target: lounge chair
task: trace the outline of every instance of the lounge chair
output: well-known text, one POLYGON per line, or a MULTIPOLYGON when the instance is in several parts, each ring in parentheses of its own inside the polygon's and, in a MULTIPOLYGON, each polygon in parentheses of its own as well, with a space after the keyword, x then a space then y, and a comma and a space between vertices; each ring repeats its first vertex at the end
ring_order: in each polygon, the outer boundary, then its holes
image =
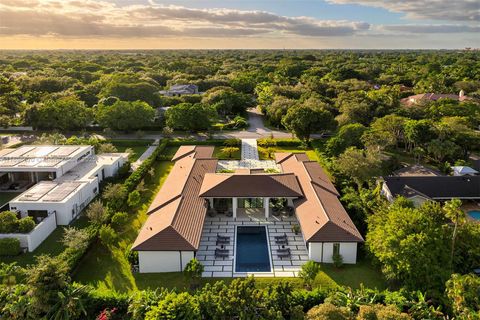
POLYGON ((225 244, 230 243, 230 238, 229 236, 225 236, 217 235, 217 246, 218 244, 218 243, 225 244))
POLYGON ((230 239, 225 239, 217 238, 216 243, 217 247, 219 245, 225 245, 230 244, 230 239))
POLYGON ((215 249, 215 257, 218 258, 228 258, 229 256, 229 250, 223 249, 215 249))
POLYGON ((286 234, 285 234, 281 236, 276 236, 274 237, 276 244, 281 245, 288 245, 288 238, 286 234))
POLYGON ((282 259, 283 258, 289 258, 291 256, 291 252, 290 248, 285 248, 287 249, 278 249, 277 252, 277 256, 282 259))

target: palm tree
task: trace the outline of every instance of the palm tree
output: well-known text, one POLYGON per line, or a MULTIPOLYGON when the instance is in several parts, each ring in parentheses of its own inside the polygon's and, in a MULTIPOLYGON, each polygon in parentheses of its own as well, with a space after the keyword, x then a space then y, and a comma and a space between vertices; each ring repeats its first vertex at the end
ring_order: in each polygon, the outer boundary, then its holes
POLYGON ((444 209, 446 217, 450 219, 454 224, 454 228, 452 237, 451 252, 450 262, 451 264, 450 266, 453 272, 453 266, 454 252, 456 236, 457 236, 458 225, 465 222, 466 218, 465 212, 461 209, 462 201, 455 198, 448 201, 444 204, 444 209))
POLYGON ((86 291, 87 286, 70 285, 63 291, 58 292, 58 301, 52 308, 46 317, 51 320, 66 320, 77 319, 83 314, 85 317, 87 314, 85 308, 83 299, 84 299, 86 291))

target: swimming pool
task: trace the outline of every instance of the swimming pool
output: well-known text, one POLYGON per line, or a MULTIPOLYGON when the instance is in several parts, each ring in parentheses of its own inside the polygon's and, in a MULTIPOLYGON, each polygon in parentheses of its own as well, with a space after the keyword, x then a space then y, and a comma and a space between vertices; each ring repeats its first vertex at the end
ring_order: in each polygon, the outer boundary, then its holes
POLYGON ((468 214, 470 217, 476 220, 480 220, 480 211, 478 210, 471 210, 473 211, 469 211, 468 214))
POLYGON ((265 226, 237 226, 236 245, 235 272, 271 272, 271 267, 270 256, 268 244, 267 230, 265 226))

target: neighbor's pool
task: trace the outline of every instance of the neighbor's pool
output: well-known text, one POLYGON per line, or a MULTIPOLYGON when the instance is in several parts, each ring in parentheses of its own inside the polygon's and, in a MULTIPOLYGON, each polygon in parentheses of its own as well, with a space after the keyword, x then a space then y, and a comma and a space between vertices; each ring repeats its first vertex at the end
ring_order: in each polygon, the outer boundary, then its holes
POLYGON ((270 272, 271 270, 270 257, 267 238, 267 232, 265 226, 237 226, 236 249, 235 272, 270 272))
POLYGON ((473 211, 469 211, 468 214, 471 217, 476 220, 480 220, 480 211, 478 210, 471 210, 473 211))

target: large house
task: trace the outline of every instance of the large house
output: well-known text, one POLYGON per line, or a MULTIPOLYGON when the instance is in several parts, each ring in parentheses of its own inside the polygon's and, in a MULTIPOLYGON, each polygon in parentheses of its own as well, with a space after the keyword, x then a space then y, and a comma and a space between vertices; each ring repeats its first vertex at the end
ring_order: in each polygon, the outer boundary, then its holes
POLYGON ((389 201, 393 201, 397 196, 402 196, 412 201, 417 207, 428 200, 445 201, 455 198, 463 200, 480 200, 480 176, 470 176, 466 175, 464 176, 393 176, 385 177, 382 189, 382 193, 389 201))
MULTIPOLYGON (((67 225, 78 216, 81 212, 99 192, 99 183, 104 179, 115 175, 128 159, 128 154, 120 153, 96 155, 92 146, 27 145, 16 149, 6 149, 0 150, 0 191, 5 192, 22 192, 9 202, 9 209, 18 213, 21 217, 32 216, 37 223, 37 227, 33 230, 31 235, 15 235, 23 240, 22 245, 31 251, 43 241, 53 230, 58 225, 67 225), (51 225, 49 228, 43 227, 47 224, 51 225)), ((13 235, 0 235, 0 238, 10 237, 13 235)))
POLYGON ((189 95, 199 94, 198 86, 193 84, 183 84, 179 85, 174 85, 169 88, 171 89, 160 91, 161 95, 172 97, 176 96, 189 95))
POLYGON ((258 270, 271 271, 276 264, 293 266, 312 260, 331 264, 333 253, 341 254, 344 263, 356 263, 357 245, 364 240, 338 199, 339 194, 320 165, 314 161, 310 161, 305 154, 278 153, 274 156, 281 173, 267 173, 263 170, 253 169, 239 169, 231 173, 219 173, 217 169, 218 160, 212 157, 214 148, 209 146, 181 146, 172 160, 176 163, 148 210, 148 218, 131 248, 139 253, 139 272, 170 272, 183 270, 188 262, 196 256, 209 257, 204 263, 222 270, 215 260, 220 260, 224 266, 230 264, 230 274, 240 271, 240 255, 247 255, 256 261, 241 266, 242 271, 258 270), (244 237, 249 235, 260 236, 254 243, 244 243, 244 237), (261 269, 257 264, 263 259, 266 263, 266 269, 261 269), (294 236, 290 231, 299 225, 298 235, 294 236), (211 233, 213 223, 218 234, 211 233), (281 218, 279 210, 288 216, 281 218), (225 238, 229 239, 226 245, 222 244, 225 238), (232 260, 236 261, 232 272, 232 260))
POLYGON ((452 94, 425 93, 413 95, 405 98, 401 99, 401 103, 406 106, 410 106, 419 104, 427 102, 436 101, 442 99, 449 99, 458 101, 463 102, 461 101, 471 100, 471 98, 465 95, 464 91, 462 89, 458 95, 452 94))

